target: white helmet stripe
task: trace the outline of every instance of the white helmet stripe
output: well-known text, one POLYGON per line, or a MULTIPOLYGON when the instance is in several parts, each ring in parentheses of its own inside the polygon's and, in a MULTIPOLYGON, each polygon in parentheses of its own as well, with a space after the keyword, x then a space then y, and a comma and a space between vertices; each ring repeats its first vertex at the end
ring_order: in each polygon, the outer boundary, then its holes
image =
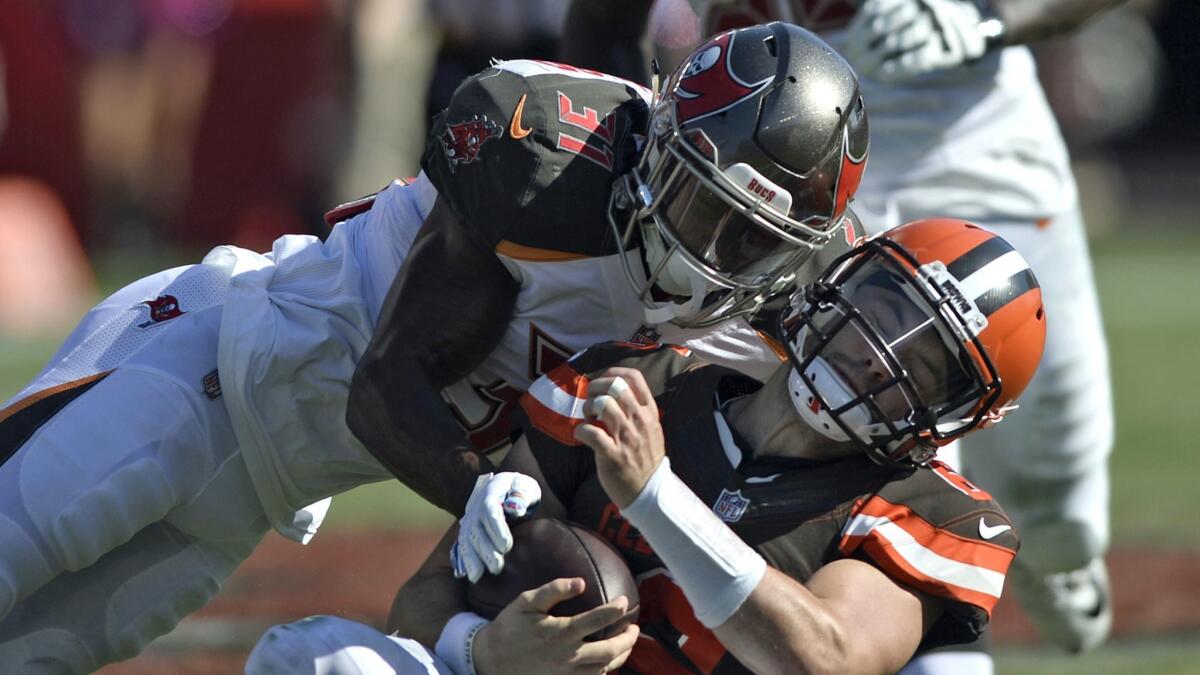
POLYGON ((975 300, 984 294, 1020 272, 1029 269, 1029 265, 1017 251, 1011 249, 1009 252, 995 259, 959 282, 963 294, 970 299, 975 300))

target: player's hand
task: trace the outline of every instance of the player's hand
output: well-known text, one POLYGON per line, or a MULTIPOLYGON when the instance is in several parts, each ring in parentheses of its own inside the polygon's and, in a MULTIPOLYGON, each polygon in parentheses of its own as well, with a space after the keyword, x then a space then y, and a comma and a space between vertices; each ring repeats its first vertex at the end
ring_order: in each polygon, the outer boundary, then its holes
POLYGON ((532 477, 516 472, 502 472, 497 474, 487 473, 478 478, 461 520, 457 540, 450 553, 455 578, 467 577, 471 583, 477 582, 482 576, 485 569, 493 574, 499 574, 503 568, 505 554, 512 549, 513 540, 506 517, 521 518, 534 513, 541 500, 541 487, 532 477))
POLYGON ((981 28, 982 17, 976 4, 970 0, 866 0, 860 7, 848 29, 844 56, 860 75, 887 82, 905 82, 928 73, 957 67, 982 57, 987 49, 987 38, 981 28))
POLYGON ((575 438, 595 451, 599 479, 607 494, 619 508, 624 508, 636 498, 665 455, 665 447, 658 409, 652 394, 641 373, 631 368, 611 368, 602 376, 589 383, 584 412, 590 422, 575 427, 575 438))
POLYGON ((636 642, 639 631, 637 624, 631 624, 624 632, 609 639, 587 642, 585 637, 619 621, 628 611, 628 600, 623 595, 608 603, 571 617, 555 617, 547 614, 554 605, 579 595, 584 591, 584 580, 579 578, 557 579, 535 589, 522 593, 476 636, 473 653, 477 674, 482 675, 545 673, 603 673, 613 671, 622 665, 636 642))

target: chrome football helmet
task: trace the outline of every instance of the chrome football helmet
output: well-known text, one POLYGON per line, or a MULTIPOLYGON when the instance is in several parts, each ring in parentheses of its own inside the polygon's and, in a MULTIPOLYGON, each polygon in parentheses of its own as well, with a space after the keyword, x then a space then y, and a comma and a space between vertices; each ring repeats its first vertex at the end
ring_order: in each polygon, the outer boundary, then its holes
POLYGON ((702 326, 755 310, 769 295, 786 287, 796 267, 837 233, 847 206, 860 181, 869 150, 867 119, 856 76, 848 64, 816 35, 796 26, 779 22, 720 33, 686 57, 663 86, 653 106, 648 137, 636 168, 616 180, 609 207, 609 221, 625 250, 640 242, 644 263, 639 270, 635 256, 626 256, 626 271, 645 307, 649 323, 671 321, 682 326, 702 326))

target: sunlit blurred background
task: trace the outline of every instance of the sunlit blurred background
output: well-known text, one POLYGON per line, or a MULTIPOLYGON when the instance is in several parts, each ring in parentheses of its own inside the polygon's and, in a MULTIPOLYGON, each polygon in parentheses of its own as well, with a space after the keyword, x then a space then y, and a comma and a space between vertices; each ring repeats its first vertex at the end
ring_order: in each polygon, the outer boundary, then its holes
MULTIPOLYGON (((460 81, 495 57, 552 58, 567 2, 559 0, 0 0, 0 400, 10 397, 36 372, 84 310, 105 294, 147 273, 200 258, 209 247, 227 242, 262 250, 283 233, 324 234, 322 213, 333 205, 376 191, 394 177, 415 175, 426 123, 460 81)), ((1200 21, 1194 0, 1133 1, 1093 22, 1077 36, 1037 45, 1041 77, 1073 153, 1112 353, 1119 439, 1113 460, 1115 549, 1200 553, 1199 449, 1193 422, 1199 413, 1200 345, 1200 21)), ((1200 619, 1140 630, 1119 618, 1113 646, 1086 661, 1053 660, 1020 644, 1002 649, 1001 672, 1200 672, 1200 619)), ((332 528, 348 530, 445 523, 389 485, 356 491, 333 508, 332 528)), ((1119 593, 1144 592, 1155 603, 1152 580, 1141 574, 1115 579, 1119 593)))

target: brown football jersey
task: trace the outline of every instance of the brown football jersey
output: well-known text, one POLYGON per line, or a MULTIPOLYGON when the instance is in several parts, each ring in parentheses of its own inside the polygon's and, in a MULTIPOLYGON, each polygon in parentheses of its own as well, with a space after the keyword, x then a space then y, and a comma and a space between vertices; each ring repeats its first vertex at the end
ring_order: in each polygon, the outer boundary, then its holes
POLYGON ((510 455, 509 468, 535 474, 545 485, 546 514, 561 515, 595 529, 617 546, 638 578, 642 604, 639 623, 646 638, 639 641, 626 666, 644 673, 738 673, 747 671, 695 617, 685 597, 641 535, 624 520, 599 483, 592 451, 573 439, 573 428, 585 420, 582 412, 588 381, 615 365, 641 370, 659 405, 667 450, 674 472, 740 536, 776 568, 803 583, 821 566, 849 556, 875 565, 898 584, 947 600, 947 610, 926 636, 920 649, 971 641, 984 629, 1019 543, 1011 522, 989 495, 940 463, 908 472, 882 467, 863 456, 827 461, 760 456, 725 422, 721 409, 727 401, 758 389, 762 384, 728 369, 703 363, 679 346, 610 343, 590 348, 536 382, 521 400, 520 421, 528 437, 531 456, 510 455))

